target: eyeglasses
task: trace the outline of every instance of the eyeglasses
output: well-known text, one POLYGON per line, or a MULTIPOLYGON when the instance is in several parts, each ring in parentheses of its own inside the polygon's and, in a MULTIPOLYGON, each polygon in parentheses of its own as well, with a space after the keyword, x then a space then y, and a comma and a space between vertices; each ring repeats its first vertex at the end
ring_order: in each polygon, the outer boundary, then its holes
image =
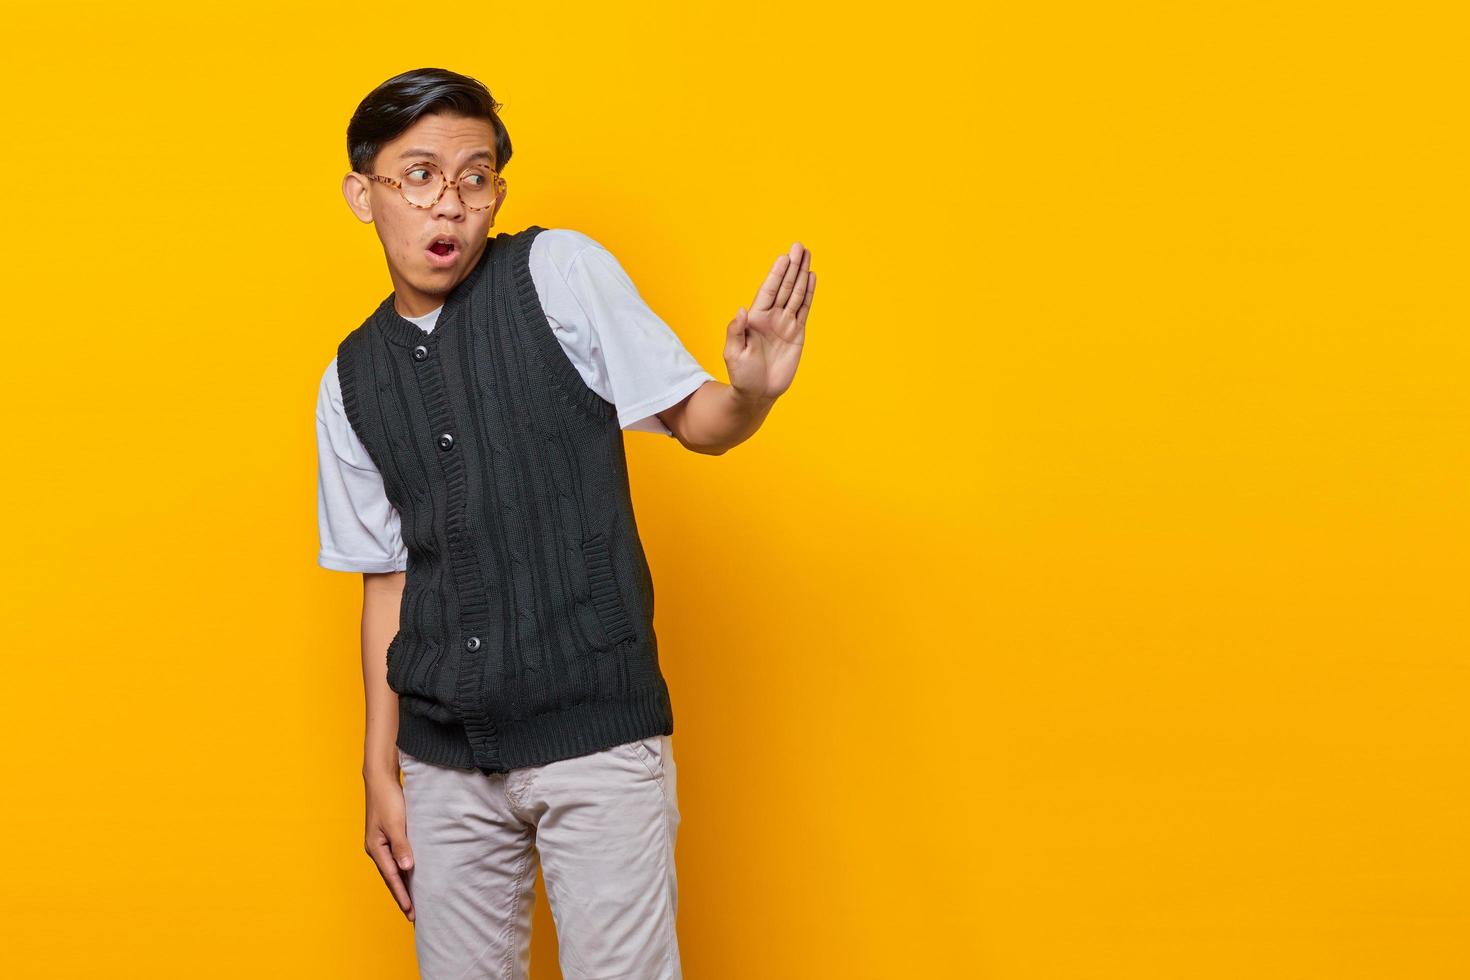
POLYGON ((466 209, 477 211, 488 209, 497 196, 505 190, 506 182, 496 171, 487 167, 473 167, 462 172, 456 180, 450 182, 432 162, 413 165, 402 181, 377 174, 363 174, 368 178, 396 188, 409 206, 421 209, 431 208, 438 202, 447 188, 453 185, 466 209))

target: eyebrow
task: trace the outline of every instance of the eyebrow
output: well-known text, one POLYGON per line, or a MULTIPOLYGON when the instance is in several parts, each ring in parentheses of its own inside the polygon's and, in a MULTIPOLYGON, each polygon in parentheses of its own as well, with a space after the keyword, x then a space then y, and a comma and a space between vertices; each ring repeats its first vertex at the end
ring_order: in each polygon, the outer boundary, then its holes
MULTIPOLYGON (((400 155, 400 159, 412 157, 423 157, 438 161, 437 154, 432 150, 420 148, 412 148, 403 151, 400 155)), ((470 154, 469 159, 488 159, 493 161, 493 154, 487 149, 480 149, 470 154)))

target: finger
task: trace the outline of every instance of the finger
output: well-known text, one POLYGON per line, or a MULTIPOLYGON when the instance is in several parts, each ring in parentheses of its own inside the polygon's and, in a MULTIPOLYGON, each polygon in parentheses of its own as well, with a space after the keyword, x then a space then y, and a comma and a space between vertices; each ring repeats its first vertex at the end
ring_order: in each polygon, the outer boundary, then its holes
POLYGON ((408 905, 404 910, 411 922, 414 917, 411 896, 406 889, 406 876, 412 872, 414 865, 412 850, 407 837, 406 828, 402 823, 385 828, 392 854, 399 872, 399 878, 405 882, 405 895, 408 899, 408 905))
POLYGON ((392 854, 399 868, 405 872, 412 870, 413 864, 412 852, 405 831, 402 827, 385 830, 392 854))
POLYGON ((786 310, 794 314, 799 310, 804 300, 808 283, 808 276, 811 257, 809 250, 804 250, 791 294, 785 305, 786 310))
POLYGON ((815 275, 814 270, 809 270, 807 276, 807 291, 797 315, 797 323, 799 328, 803 330, 813 301, 815 286, 815 275))
POLYGON ((727 338, 741 338, 746 330, 745 309, 742 305, 737 312, 736 316, 732 319, 727 327, 727 338))
POLYGON ((414 920, 414 912, 411 898, 406 881, 391 861, 386 861, 379 864, 379 870, 395 901, 410 921, 414 920))
POLYGON ((726 346, 726 354, 728 355, 742 351, 746 343, 748 320, 745 308, 741 307, 727 328, 726 346))
POLYGON ((405 879, 387 842, 382 840, 369 851, 380 874, 400 908, 412 921, 414 917, 410 893, 405 879))
POLYGON ((794 242, 787 256, 788 262, 775 298, 776 305, 784 307, 798 275, 801 271, 801 266, 804 250, 799 242, 794 242))
POLYGON ((751 310, 760 311, 767 309, 775 303, 777 291, 791 258, 787 255, 782 255, 777 258, 763 283, 750 307, 751 310))

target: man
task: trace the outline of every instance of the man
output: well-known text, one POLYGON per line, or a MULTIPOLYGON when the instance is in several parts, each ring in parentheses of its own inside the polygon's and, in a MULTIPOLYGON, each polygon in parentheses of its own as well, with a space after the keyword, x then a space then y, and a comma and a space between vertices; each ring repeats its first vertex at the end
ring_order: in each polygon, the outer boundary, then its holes
POLYGON ((653 582, 632 514, 622 430, 664 433, 696 452, 718 456, 754 434, 795 375, 815 287, 809 252, 798 243, 776 260, 752 302, 727 325, 724 352, 730 383, 715 381, 646 305, 611 253, 580 231, 534 227, 487 237, 506 195, 511 142, 488 90, 476 80, 443 69, 420 69, 389 79, 362 100, 347 129, 350 162, 342 190, 354 214, 377 229, 394 291, 340 344, 322 379, 318 402, 320 565, 363 574, 362 653, 366 699, 364 762, 367 851, 414 930, 420 973, 427 978, 527 976, 535 853, 543 867, 565 977, 680 978, 674 846, 679 819, 671 705, 653 630, 653 582))

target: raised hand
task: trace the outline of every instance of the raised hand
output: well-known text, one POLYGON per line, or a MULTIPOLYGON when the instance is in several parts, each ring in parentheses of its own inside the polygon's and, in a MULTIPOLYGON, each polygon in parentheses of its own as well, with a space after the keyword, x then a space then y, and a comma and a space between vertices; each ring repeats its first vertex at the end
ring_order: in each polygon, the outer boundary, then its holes
POLYGON ((742 395, 756 399, 772 400, 788 389, 794 377, 804 343, 805 328, 815 289, 815 273, 810 269, 811 253, 796 241, 788 253, 777 258, 749 309, 741 307, 727 328, 724 356, 731 385, 742 395))

